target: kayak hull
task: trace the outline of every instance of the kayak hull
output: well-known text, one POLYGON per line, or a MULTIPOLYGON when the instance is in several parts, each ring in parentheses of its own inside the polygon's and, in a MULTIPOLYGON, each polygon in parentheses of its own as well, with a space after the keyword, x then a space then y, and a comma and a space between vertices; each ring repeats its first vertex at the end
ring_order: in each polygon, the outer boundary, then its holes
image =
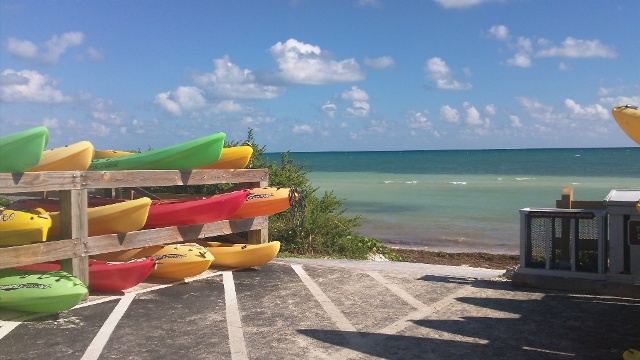
POLYGON ((249 189, 250 192, 245 202, 238 211, 231 216, 230 219, 240 219, 251 218, 259 216, 269 216, 286 210, 290 208, 292 202, 296 202, 299 196, 295 190, 289 188, 267 187, 262 188, 255 188, 249 189))
POLYGON ((45 148, 49 139, 49 133, 47 128, 43 126, 37 127, 18 132, 5 136, 0 137, 0 172, 23 172, 37 165, 41 159, 45 148))
MULTIPOLYGON (((89 262, 89 289, 94 291, 107 292, 113 292, 122 291, 133 287, 139 284, 147 278, 155 268, 157 262, 153 257, 147 259, 133 260, 125 262, 110 263, 91 259, 89 262)), ((57 271, 61 270, 61 264, 57 262, 42 263, 22 266, 18 267, 19 269, 37 271, 42 272, 57 271)))
POLYGON ((618 125, 623 131, 629 137, 634 141, 640 145, 640 110, 637 109, 637 107, 627 106, 617 106, 612 109, 612 114, 618 125))
MULTIPOLYGON (((125 233, 142 229, 145 224, 151 202, 150 198, 141 198, 135 200, 91 208, 87 208, 88 236, 96 236, 108 234, 125 233)), ((61 236, 60 221, 60 212, 50 212, 52 223, 48 238, 51 239, 57 239, 61 236)))
POLYGON ((139 153, 135 153, 111 158, 94 159, 90 165, 88 170, 105 170, 109 171, 116 170, 188 170, 211 164, 219 160, 225 140, 225 134, 221 132, 215 134, 174 145, 139 153))
POLYGON ((250 146, 238 146, 234 147, 223 148, 220 159, 212 164, 201 167, 198 169, 241 169, 245 168, 249 161, 253 153, 253 148, 250 146))
POLYGON ((83 141, 62 147, 50 149, 43 152, 42 157, 38 164, 34 167, 28 169, 27 172, 48 171, 83 171, 87 169, 92 161, 94 149, 92 144, 88 141, 83 141))
POLYGON ((232 268, 243 268, 261 266, 266 264, 275 258, 280 249, 280 242, 276 241, 260 244, 231 244, 218 242, 196 241, 199 244, 207 249, 214 257, 211 266, 227 267, 232 268))
POLYGON ((9 246, 24 245, 46 241, 48 233, 52 225, 52 219, 41 207, 36 209, 23 211, 17 210, 5 209, 0 212, 0 246, 9 246))
POLYGON ((149 275, 152 277, 177 279, 194 276, 198 275, 207 270, 214 258, 210 252, 205 248, 197 244, 191 243, 185 244, 155 245, 137 249, 126 250, 95 255, 93 259, 104 261, 120 261, 120 262, 146 258, 154 258, 157 262, 155 270, 149 275))
MULTIPOLYGON (((152 201, 143 228, 147 229, 174 226, 196 225, 225 220, 235 213, 244 203, 249 193, 248 189, 229 193, 221 194, 199 199, 192 199, 158 200, 152 201)), ((59 211, 59 201, 55 199, 22 199, 14 202, 11 206, 19 209, 38 207, 54 212, 59 211)), ((115 199, 95 197, 89 197, 89 208, 129 202, 130 200, 115 199)))
POLYGON ((11 269, 0 269, 0 308, 21 311, 32 312, 55 313, 68 310, 77 305, 88 293, 87 287, 78 279, 65 272, 57 271, 44 273, 25 270, 11 269))

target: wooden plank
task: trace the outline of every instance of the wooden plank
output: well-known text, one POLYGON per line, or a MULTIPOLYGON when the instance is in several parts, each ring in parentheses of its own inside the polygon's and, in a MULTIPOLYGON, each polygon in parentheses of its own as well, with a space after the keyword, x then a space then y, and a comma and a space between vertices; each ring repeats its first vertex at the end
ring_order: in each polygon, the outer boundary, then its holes
POLYGON ((257 218, 228 221, 227 220, 201 225, 197 225, 152 229, 122 234, 106 235, 88 238, 85 244, 86 254, 93 255, 108 252, 137 248, 154 245, 166 244, 190 240, 258 229, 266 225, 268 220, 266 216, 257 218))
POLYGON ((0 268, 6 268, 62 259, 80 256, 84 253, 81 239, 74 239, 72 240, 65 240, 39 243, 35 244, 9 247, 0 249, 0 268))
POLYGON ((123 234, 114 234, 78 239, 64 240, 4 248, 0 249, 0 268, 6 268, 48 261, 52 261, 141 247, 152 245, 165 244, 195 239, 235 233, 259 229, 260 227, 265 226, 268 221, 268 217, 256 217, 258 218, 228 221, 222 221, 208 224, 145 230, 123 234))
POLYGON ((59 171, 24 173, 0 173, 0 193, 11 193, 41 191, 129 187, 152 186, 195 185, 225 183, 259 182, 268 180, 268 169, 229 169, 225 170, 140 170, 118 171, 59 171))

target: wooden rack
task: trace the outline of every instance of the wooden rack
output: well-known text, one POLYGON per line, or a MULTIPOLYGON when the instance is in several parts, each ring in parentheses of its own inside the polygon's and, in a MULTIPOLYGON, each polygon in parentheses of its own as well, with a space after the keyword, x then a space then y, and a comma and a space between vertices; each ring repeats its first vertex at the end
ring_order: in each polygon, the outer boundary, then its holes
POLYGON ((126 233, 88 237, 87 196, 89 189, 116 189, 126 187, 137 187, 236 183, 246 188, 268 186, 268 169, 233 169, 231 170, 186 170, 86 171, 16 173, 0 173, 0 194, 18 195, 38 191, 59 191, 62 240, 19 246, 0 248, 0 269, 48 261, 62 260, 63 269, 88 284, 88 256, 97 254, 154 245, 171 243, 221 235, 227 235, 240 232, 248 232, 248 243, 262 243, 268 241, 268 221, 267 217, 228 221, 221 221, 208 224, 152 229, 126 233))

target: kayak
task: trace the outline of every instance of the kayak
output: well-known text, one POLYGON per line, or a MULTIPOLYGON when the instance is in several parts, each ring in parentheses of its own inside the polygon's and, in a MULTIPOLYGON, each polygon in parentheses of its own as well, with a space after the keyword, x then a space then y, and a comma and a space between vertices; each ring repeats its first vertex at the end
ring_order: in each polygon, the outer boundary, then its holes
POLYGON ((280 242, 275 241, 259 244, 233 244, 217 242, 209 242, 199 240, 195 242, 206 248, 215 258, 210 266, 215 266, 235 268, 243 268, 259 266, 263 265, 269 262, 278 254, 280 247, 280 242))
MULTIPOLYGON (((215 162, 211 164, 199 167, 198 169, 241 169, 245 168, 249 161, 253 152, 253 148, 250 146, 238 146, 232 147, 223 148, 219 159, 215 162)), ((120 157, 126 155, 134 154, 134 152, 115 150, 95 150, 93 158, 96 159, 102 159, 120 157)))
POLYGON ((49 133, 47 128, 43 126, 37 127, 0 137, 0 172, 23 172, 32 167, 36 166, 41 159, 44 149, 48 142, 49 138, 49 133))
POLYGON ((94 150, 93 159, 100 159, 113 158, 122 156, 127 155, 134 154, 135 152, 124 151, 114 150, 94 150))
MULTIPOLYGON (((224 220, 228 218, 238 210, 244 203, 249 193, 248 189, 229 193, 221 194, 203 198, 195 199, 156 200, 152 201, 149 210, 143 229, 202 224, 224 220)), ((16 201, 10 206, 14 208, 32 208, 39 207, 51 212, 59 211, 59 201, 55 199, 21 199, 16 201)), ((129 200, 95 197, 89 197, 88 202, 89 207, 103 206, 131 201, 129 200)))
POLYGON ((259 216, 269 216, 289 209, 292 204, 299 199, 300 195, 295 189, 274 187, 266 187, 262 188, 255 188, 249 189, 250 192, 245 202, 238 211, 231 216, 230 219, 238 219, 251 218, 259 216))
MULTIPOLYGON (((107 262, 89 259, 89 289, 94 291, 109 292, 122 291, 133 287, 139 284, 148 277, 155 268, 157 261, 153 258, 135 260, 124 262, 107 262)), ((42 272, 61 271, 61 264, 58 262, 47 262, 38 264, 26 265, 18 267, 18 269, 42 272)))
POLYGON ((190 170, 216 162, 220 158, 226 135, 221 132, 214 134, 182 143, 174 145, 139 153, 134 153, 117 157, 97 159, 92 160, 88 170, 190 170))
POLYGON ((40 242, 46 241, 48 232, 52 224, 52 219, 46 211, 40 208, 24 211, 5 209, 0 210, 0 247, 5 246, 25 245, 40 242))
POLYGON ((186 200, 160 200, 152 202, 149 212, 149 215, 143 229, 146 229, 173 226, 178 226, 202 224, 224 220, 228 218, 238 210, 244 203, 249 193, 248 189, 229 193, 216 195, 200 199, 186 200))
MULTIPOLYGON (((125 233, 142 229, 146 221, 151 203, 150 199, 146 197, 125 202, 90 208, 87 209, 88 232, 88 236, 96 236, 110 234, 125 233)), ((57 239, 61 236, 60 225, 60 212, 49 212, 52 224, 48 235, 49 239, 57 239)))
POLYGON ((615 106, 612 110, 612 114, 618 125, 625 133, 629 137, 634 141, 640 145, 640 111, 637 106, 626 105, 624 106, 615 106))
POLYGON ((33 312, 54 313, 70 309, 77 305, 88 293, 88 289, 80 280, 65 272, 61 271, 48 272, 44 273, 25 270, 11 269, 0 269, 0 308, 20 311, 33 312))
POLYGON ((93 153, 94 149, 92 144, 88 141, 82 141, 67 146, 50 149, 43 152, 42 157, 38 164, 34 167, 25 170, 29 172, 46 171, 82 171, 87 170, 93 157, 93 153))
POLYGON ((250 146, 238 146, 232 147, 223 148, 221 156, 219 160, 212 164, 201 167, 198 169, 241 169, 245 168, 249 161, 253 153, 253 148, 250 146))
POLYGON ((152 258, 156 259, 157 263, 156 269, 152 272, 150 276, 154 277, 176 279, 194 276, 198 275, 207 270, 214 258, 210 252, 205 248, 195 243, 187 243, 183 244, 155 245, 137 249, 125 250, 114 252, 95 255, 93 259, 104 261, 112 261, 119 262, 147 258, 152 258))

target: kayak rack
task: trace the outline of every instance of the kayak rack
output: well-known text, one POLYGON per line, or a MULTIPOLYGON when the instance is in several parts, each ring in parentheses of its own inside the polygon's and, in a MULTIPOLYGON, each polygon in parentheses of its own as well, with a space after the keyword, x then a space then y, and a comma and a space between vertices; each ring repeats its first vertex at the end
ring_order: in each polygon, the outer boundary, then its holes
POLYGON ((229 169, 227 170, 137 170, 115 171, 60 171, 13 173, 0 173, 0 194, 15 196, 36 192, 58 191, 59 197, 62 240, 50 241, 27 245, 0 248, 0 269, 49 261, 62 260, 63 269, 88 284, 88 261, 90 255, 197 239, 221 235, 230 235, 241 232, 248 232, 248 243, 252 244, 268 242, 268 220, 267 216, 238 220, 226 220, 206 224, 152 229, 118 234, 113 234, 89 237, 87 216, 88 190, 99 189, 116 189, 154 186, 197 185, 227 183, 235 183, 243 187, 268 187, 268 169, 229 169))

